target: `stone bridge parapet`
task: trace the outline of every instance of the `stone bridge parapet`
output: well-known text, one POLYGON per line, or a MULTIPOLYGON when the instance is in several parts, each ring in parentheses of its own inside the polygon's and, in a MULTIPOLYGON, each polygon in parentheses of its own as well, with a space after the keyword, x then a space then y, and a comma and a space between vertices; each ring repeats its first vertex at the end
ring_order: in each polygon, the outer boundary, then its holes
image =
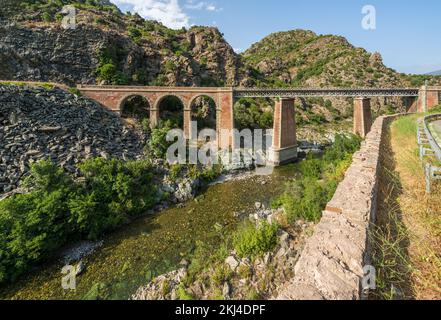
POLYGON ((369 258, 369 246, 368 235, 370 224, 375 221, 377 209, 378 177, 380 162, 380 153, 387 123, 392 120, 394 116, 381 117, 376 120, 360 149, 353 157, 353 162, 347 171, 344 179, 339 185, 331 201, 327 204, 320 222, 315 226, 313 236, 306 240, 306 244, 295 267, 295 275, 293 279, 282 287, 277 298, 283 300, 356 300, 362 298, 362 281, 364 274, 363 268, 370 263, 369 258))

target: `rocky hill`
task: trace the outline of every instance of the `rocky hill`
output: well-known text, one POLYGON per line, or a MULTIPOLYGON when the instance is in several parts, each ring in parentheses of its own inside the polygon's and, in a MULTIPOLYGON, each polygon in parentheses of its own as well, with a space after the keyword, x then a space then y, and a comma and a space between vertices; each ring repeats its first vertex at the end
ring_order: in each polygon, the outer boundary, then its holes
POLYGON ((332 35, 318 35, 311 31, 301 30, 294 30, 286 32, 274 33, 255 44, 242 54, 246 63, 258 71, 258 78, 265 82, 270 82, 278 86, 310 86, 314 87, 327 86, 343 86, 347 87, 366 86, 370 87, 383 86, 405 86, 410 85, 409 78, 385 66, 379 53, 370 54, 366 50, 352 46, 345 38, 332 35))
POLYGON ((139 15, 122 14, 117 7, 106 2, 95 0, 60 1, 37 0, 16 1, 6 0, 5 8, 0 19, 6 21, 0 29, 0 79, 50 81, 69 84, 84 83, 140 84, 145 85, 194 85, 198 86, 239 85, 240 60, 231 47, 216 28, 202 27, 193 27, 188 30, 172 30, 157 22, 144 20, 139 15), (77 8, 76 29, 66 30, 61 28, 62 15, 60 12, 64 4, 72 4, 77 8))

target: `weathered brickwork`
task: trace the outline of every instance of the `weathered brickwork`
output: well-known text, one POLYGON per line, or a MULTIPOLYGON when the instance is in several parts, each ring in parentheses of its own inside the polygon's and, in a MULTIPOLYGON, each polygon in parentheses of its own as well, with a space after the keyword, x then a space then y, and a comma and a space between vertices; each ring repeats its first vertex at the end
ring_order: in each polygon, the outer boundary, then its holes
POLYGON ((368 232, 370 224, 375 218, 377 205, 377 201, 379 158, 385 125, 394 117, 380 117, 375 122, 360 149, 353 157, 353 163, 347 171, 344 179, 339 185, 332 199, 326 207, 321 220, 315 228, 313 236, 307 240, 295 269, 295 277, 280 290, 277 299, 308 300, 353 300, 362 298, 361 282, 363 275, 363 267, 369 264, 368 247, 368 232))
POLYGON ((183 107, 184 125, 183 129, 184 133, 188 139, 191 135, 191 106, 195 99, 202 96, 207 96, 213 99, 216 105, 218 138, 219 143, 222 148, 229 148, 233 143, 231 135, 222 140, 220 129, 227 130, 230 134, 233 127, 233 92, 232 88, 206 88, 184 87, 141 87, 107 86, 103 87, 95 86, 77 86, 83 95, 100 103, 108 109, 114 112, 120 113, 125 101, 129 98, 135 96, 142 96, 147 100, 150 113, 150 120, 153 127, 158 124, 161 118, 161 112, 160 107, 161 103, 165 97, 174 96, 178 98, 182 103, 183 107))
POLYGON ((295 111, 294 99, 290 98, 291 99, 280 99, 276 102, 274 110, 273 140, 272 150, 271 151, 270 160, 273 164, 278 165, 290 162, 297 158, 297 143, 296 134, 295 111))
POLYGON ((353 132, 359 135, 364 138, 370 130, 372 125, 372 120, 370 98, 355 98, 354 101, 354 124, 353 122, 354 127, 353 132))
POLYGON ((418 112, 426 112, 436 106, 440 103, 440 99, 441 87, 434 87, 424 86, 420 88, 418 101, 417 104, 417 108, 418 112))

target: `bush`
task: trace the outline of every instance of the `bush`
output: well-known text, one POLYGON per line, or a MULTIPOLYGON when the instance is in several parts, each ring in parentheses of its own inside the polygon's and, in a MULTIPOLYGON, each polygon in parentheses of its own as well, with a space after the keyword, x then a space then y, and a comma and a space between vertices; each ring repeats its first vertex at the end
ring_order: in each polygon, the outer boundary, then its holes
POLYGON ((241 226, 233 237, 233 245, 238 255, 242 257, 253 257, 260 256, 267 252, 271 251, 277 246, 277 233, 280 227, 276 224, 270 224, 264 221, 260 226, 256 227, 251 222, 247 222, 242 226, 241 226))
POLYGON ((24 180, 23 185, 32 188, 30 193, 16 195, 0 202, 0 283, 13 280, 28 269, 33 264, 47 258, 70 239, 75 238, 96 239, 104 233, 118 227, 122 222, 151 208, 154 203, 156 190, 153 184, 150 166, 145 162, 140 161, 126 162, 98 158, 89 160, 79 167, 85 179, 84 183, 76 183, 60 168, 48 161, 42 161, 31 166, 29 177, 24 180))
POLYGON ((166 140, 167 133, 175 127, 173 122, 169 120, 165 121, 161 121, 159 125, 156 128, 152 129, 151 136, 149 143, 149 148, 150 150, 156 158, 161 158, 165 160, 168 148, 174 143, 166 140))
POLYGON ((68 215, 67 200, 74 187, 73 182, 63 171, 46 161, 31 166, 30 175, 26 180, 26 185, 34 188, 33 192, 26 194, 20 194, 0 202, 0 283, 9 280, 13 280, 27 269, 33 263, 47 257, 66 242, 72 227, 68 221, 68 215))
POLYGON ((332 162, 339 161, 351 156, 355 151, 359 149, 360 145, 362 139, 355 135, 346 136, 342 135, 337 135, 334 142, 332 146, 325 151, 323 158, 324 162, 332 162))
POLYGON ((234 114, 235 124, 238 129, 241 130, 248 128, 253 129, 267 129, 272 128, 273 124, 273 112, 264 111, 262 107, 268 105, 269 101, 262 101, 258 100, 257 102, 250 99, 240 99, 234 107, 234 114))
POLYGON ((352 135, 348 137, 341 135, 337 135, 333 145, 327 149, 321 159, 314 158, 310 156, 298 166, 303 178, 287 184, 284 193, 273 201, 272 206, 284 208, 291 222, 300 219, 317 222, 321 217, 321 212, 332 197, 337 187, 339 181, 344 177, 344 173, 351 163, 351 155, 359 148, 361 140, 359 137, 352 135))
POLYGON ((142 38, 142 34, 141 30, 135 27, 129 27, 128 30, 129 36, 136 42, 140 42, 138 41, 142 38))
POLYGON ((325 206, 332 196, 335 191, 337 184, 331 181, 320 181, 315 178, 308 177, 292 183, 293 184, 287 186, 285 193, 274 202, 274 206, 278 207, 283 206, 288 216, 290 222, 300 219, 317 222, 321 217, 321 213, 325 206))

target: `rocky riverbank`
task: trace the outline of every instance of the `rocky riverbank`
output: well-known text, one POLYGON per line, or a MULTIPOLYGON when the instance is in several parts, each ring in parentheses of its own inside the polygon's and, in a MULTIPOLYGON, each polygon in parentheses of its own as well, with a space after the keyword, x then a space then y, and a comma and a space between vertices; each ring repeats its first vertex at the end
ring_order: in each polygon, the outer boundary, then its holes
POLYGON ((304 243, 305 236, 312 227, 312 223, 300 221, 288 227, 285 222, 286 216, 283 209, 269 209, 257 201, 255 205, 255 210, 251 212, 244 211, 234 214, 238 220, 248 219, 257 225, 266 221, 270 223, 276 222, 286 226, 278 231, 278 244, 274 250, 266 253, 260 257, 240 257, 236 251, 231 251, 226 259, 220 265, 214 266, 197 275, 196 281, 189 281, 189 270, 195 262, 183 259, 180 264, 180 268, 159 276, 137 290, 131 299, 136 300, 179 300, 191 299, 204 300, 217 298, 222 299, 242 300, 251 299, 267 299, 277 295, 278 288, 285 282, 292 278, 294 268, 304 243))

